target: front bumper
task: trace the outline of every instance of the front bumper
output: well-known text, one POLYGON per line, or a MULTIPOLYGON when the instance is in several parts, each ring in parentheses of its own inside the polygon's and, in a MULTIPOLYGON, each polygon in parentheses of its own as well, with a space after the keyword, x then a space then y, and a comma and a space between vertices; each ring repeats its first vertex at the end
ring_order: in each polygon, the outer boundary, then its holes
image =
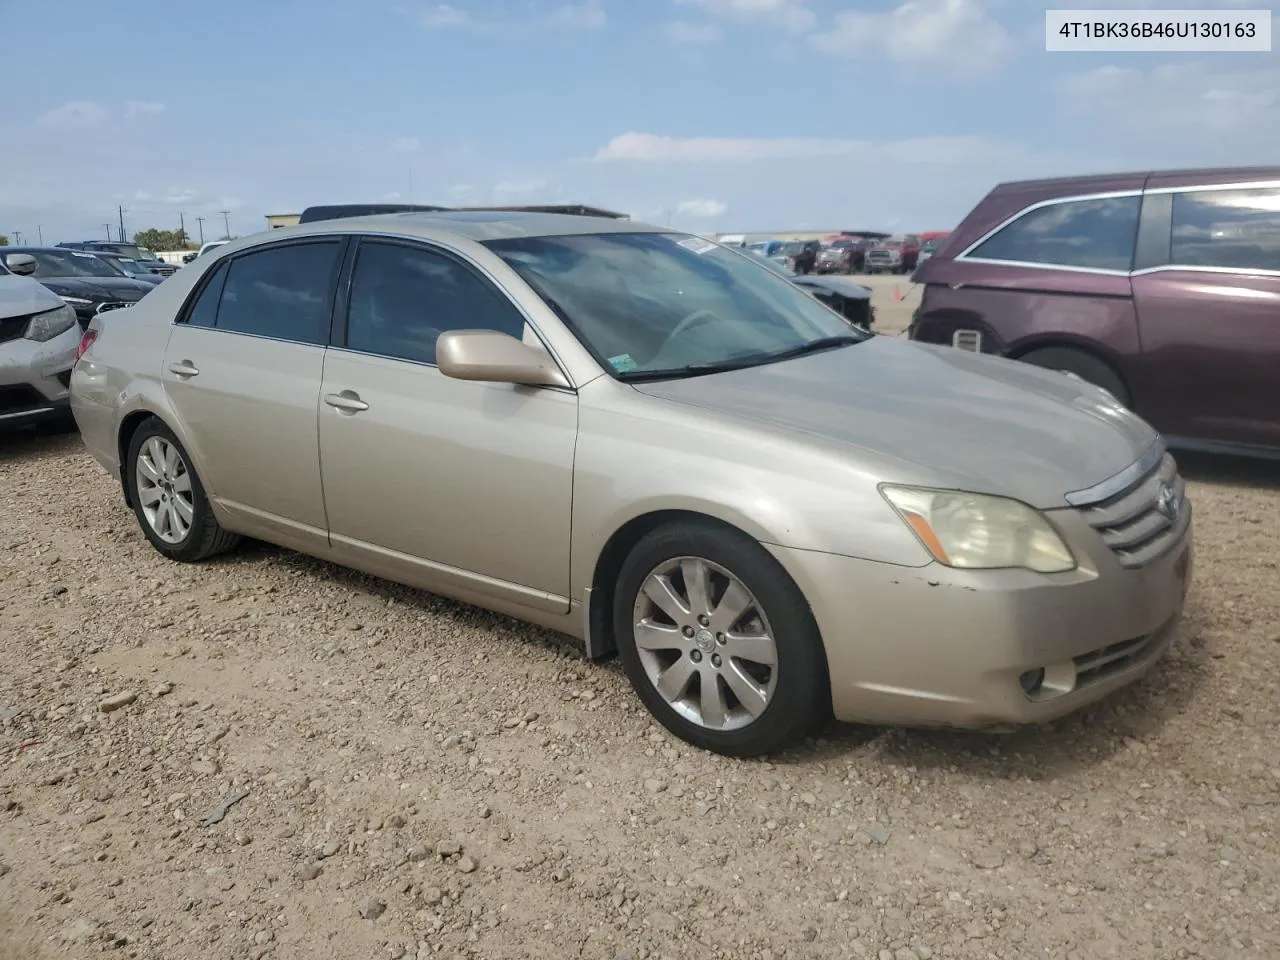
POLYGON ((70 375, 81 334, 80 327, 76 326, 44 343, 23 339, 11 340, 0 344, 0 427, 16 426, 69 416, 69 389, 70 375))
POLYGON ((1067 574, 1041 575, 1022 570, 962 571, 937 565, 909 568, 789 548, 769 547, 809 599, 825 644, 835 716, 841 721, 975 729, 1043 722, 1077 711, 1141 677, 1171 644, 1191 580, 1193 557, 1191 526, 1164 555, 1139 569, 1124 569, 1076 510, 1054 511, 1054 518, 1080 557, 1080 568, 1067 574), (1031 695, 1024 692, 1020 677, 1044 668, 1046 685, 1031 695))

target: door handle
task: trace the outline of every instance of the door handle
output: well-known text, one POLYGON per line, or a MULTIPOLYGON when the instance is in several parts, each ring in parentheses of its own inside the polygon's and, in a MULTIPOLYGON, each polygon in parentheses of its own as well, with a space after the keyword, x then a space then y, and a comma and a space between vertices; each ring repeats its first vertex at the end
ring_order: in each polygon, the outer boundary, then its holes
POLYGON ((361 400, 354 391, 342 391, 341 393, 325 395, 324 399, 327 404, 343 412, 352 413, 368 410, 369 404, 361 400))
POLYGON ((170 372, 178 376, 190 378, 199 375, 199 369, 193 365, 191 360, 184 360, 169 365, 170 372))

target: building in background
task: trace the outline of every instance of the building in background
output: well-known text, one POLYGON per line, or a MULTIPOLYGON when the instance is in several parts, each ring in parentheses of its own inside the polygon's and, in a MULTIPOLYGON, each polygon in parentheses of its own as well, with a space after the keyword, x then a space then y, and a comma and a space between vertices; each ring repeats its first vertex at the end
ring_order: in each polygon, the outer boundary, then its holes
POLYGON ((273 214, 271 215, 266 215, 268 229, 276 229, 299 224, 300 214, 273 214))

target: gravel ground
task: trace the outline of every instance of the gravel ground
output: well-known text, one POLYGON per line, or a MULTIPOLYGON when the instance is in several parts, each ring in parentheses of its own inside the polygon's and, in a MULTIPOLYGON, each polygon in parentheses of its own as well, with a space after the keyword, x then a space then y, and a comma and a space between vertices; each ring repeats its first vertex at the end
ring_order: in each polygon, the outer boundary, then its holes
POLYGON ((1280 955, 1280 749, 1280 597, 1274 549, 1280 538, 1280 467, 1183 458, 1198 513, 1198 570, 1180 640, 1147 679, 1094 709, 1047 727, 1001 737, 841 727, 773 762, 731 761, 688 749, 648 721, 616 665, 589 667, 555 635, 259 544, 199 567, 166 563, 147 544, 114 487, 73 436, 0 438, 0 954, 5 960, 113 955, 151 960, 370 958, 924 958, 1274 958, 1280 955))

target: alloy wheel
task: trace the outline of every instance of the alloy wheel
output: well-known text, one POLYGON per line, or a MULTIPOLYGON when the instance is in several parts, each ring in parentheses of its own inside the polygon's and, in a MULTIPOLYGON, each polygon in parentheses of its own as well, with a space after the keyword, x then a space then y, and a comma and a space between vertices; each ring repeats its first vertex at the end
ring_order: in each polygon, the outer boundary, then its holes
POLYGON ((764 611, 749 589, 728 570, 703 558, 684 556, 662 562, 645 577, 634 607, 633 632, 636 649, 646 676, 666 702, 683 718, 706 729, 728 731, 744 728, 764 713, 776 689, 778 652, 774 636, 764 611))
POLYGON ((184 460, 177 447, 161 436, 152 436, 146 440, 137 456, 135 473, 137 493, 142 512, 150 528, 161 540, 171 544, 181 543, 188 535, 194 518, 194 500, 191 475, 184 460))

